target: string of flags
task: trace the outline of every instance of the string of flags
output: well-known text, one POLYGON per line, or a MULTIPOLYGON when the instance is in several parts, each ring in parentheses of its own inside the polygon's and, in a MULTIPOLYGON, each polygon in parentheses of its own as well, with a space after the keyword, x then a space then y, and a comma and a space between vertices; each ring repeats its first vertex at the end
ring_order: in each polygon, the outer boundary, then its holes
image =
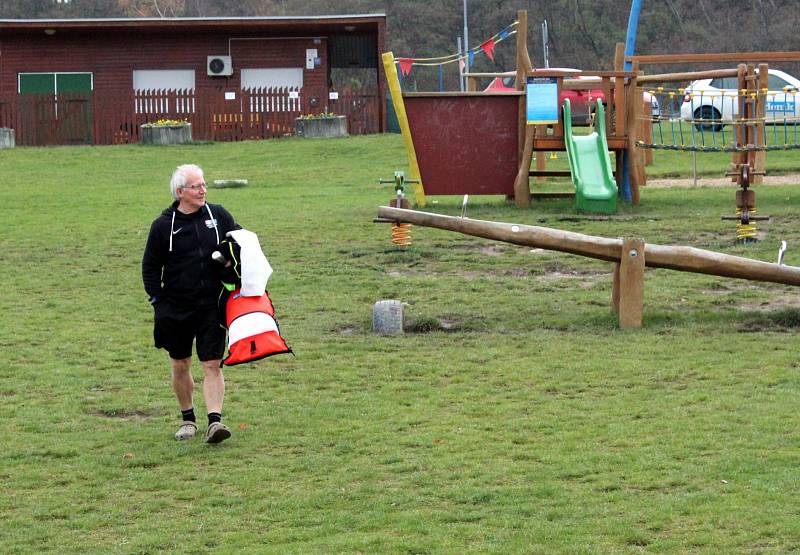
POLYGON ((446 56, 427 58, 397 58, 396 61, 400 68, 402 75, 408 75, 414 65, 421 66, 438 66, 458 62, 460 69, 464 70, 465 62, 468 59, 470 66, 474 63, 475 54, 482 51, 492 61, 494 61, 494 51, 495 45, 512 35, 516 34, 518 22, 517 20, 502 30, 483 42, 477 46, 470 49, 465 53, 457 53, 446 56))

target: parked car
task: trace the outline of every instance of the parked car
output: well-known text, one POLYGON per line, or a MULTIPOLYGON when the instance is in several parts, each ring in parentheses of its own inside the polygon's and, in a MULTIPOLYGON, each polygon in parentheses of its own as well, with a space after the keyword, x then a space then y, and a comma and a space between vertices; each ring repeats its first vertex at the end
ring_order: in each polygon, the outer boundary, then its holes
MULTIPOLYGON (((559 98, 559 104, 563 105, 564 99, 569 99, 571 104, 573 125, 587 125, 594 110, 594 105, 598 99, 607 104, 604 89, 598 88, 577 90, 567 89, 562 89, 559 98)), ((484 90, 485 92, 500 91, 516 91, 516 73, 510 72, 506 75, 494 78, 484 90)), ((581 70, 570 68, 548 68, 548 71, 559 71, 576 74, 568 79, 594 81, 600 82, 600 77, 582 75, 581 70)), ((657 118, 660 114, 660 107, 656 96, 644 91, 644 102, 650 104, 652 117, 657 118)))
MULTIPOLYGON (((725 123, 733 120, 739 113, 738 90, 738 82, 736 77, 695 80, 685 88, 685 94, 681 110, 681 119, 694 121, 697 129, 719 131, 725 123)), ((788 118, 795 118, 800 115, 800 99, 797 94, 800 89, 800 80, 782 71, 775 69, 768 69, 768 91, 766 97, 765 113, 766 123, 778 121, 782 122, 788 118)))

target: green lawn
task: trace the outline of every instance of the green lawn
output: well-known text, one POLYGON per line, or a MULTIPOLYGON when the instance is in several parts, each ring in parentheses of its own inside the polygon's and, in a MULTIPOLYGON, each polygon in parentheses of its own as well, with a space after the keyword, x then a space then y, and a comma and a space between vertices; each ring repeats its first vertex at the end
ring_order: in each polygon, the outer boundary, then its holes
MULTIPOLYGON (((0 151, 0 202, 2 262, 0 398, 6 413, 0 463, 0 551, 7 553, 783 553, 800 551, 797 328, 800 324, 800 290, 791 287, 660 270, 646 271, 644 328, 621 331, 610 311, 611 264, 414 226, 412 248, 392 247, 389 226, 371 222, 391 196, 391 186, 377 184, 407 164, 399 135, 320 141, 289 140, 162 147, 145 146, 26 148, 0 151), (275 271, 269 288, 284 335, 297 354, 228 369, 225 417, 235 436, 220 446, 172 440, 179 421, 165 352, 152 349, 151 310, 141 285, 140 259, 151 220, 169 203, 168 178, 176 164, 199 162, 209 179, 249 179, 249 188, 210 190, 209 200, 224 204, 243 226, 257 233, 275 271), (408 303, 405 336, 387 339, 371 333, 372 304, 393 297, 408 303)), ((503 198, 470 198, 468 217, 547 226, 603 236, 639 236, 654 243, 688 245, 774 262, 780 239, 790 242, 786 263, 800 266, 800 186, 758 186, 758 211, 774 218, 759 225, 760 243, 734 247, 734 224, 719 217, 733 212, 735 188, 644 188, 640 206, 621 204, 619 215, 606 221, 575 216, 570 200, 540 202, 521 212, 503 198)), ((691 154, 657 151, 652 176, 691 177, 691 154)), ((800 173, 796 152, 768 153, 768 166, 784 173, 800 173)), ((722 176, 730 156, 711 154, 697 157, 702 175, 722 176)), ((432 196, 426 210, 459 215, 461 198, 432 196)), ((198 413, 204 413, 198 382, 198 413)))

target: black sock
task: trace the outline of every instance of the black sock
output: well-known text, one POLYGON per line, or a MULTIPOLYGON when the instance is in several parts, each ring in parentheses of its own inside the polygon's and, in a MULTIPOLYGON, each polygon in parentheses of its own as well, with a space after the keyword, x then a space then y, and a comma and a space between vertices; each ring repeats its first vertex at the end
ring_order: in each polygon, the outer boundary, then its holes
POLYGON ((183 421, 196 422, 196 419, 193 407, 185 410, 181 410, 182 416, 183 421))
POLYGON ((221 413, 211 412, 209 413, 208 414, 208 421, 209 425, 210 425, 215 422, 221 422, 221 413))

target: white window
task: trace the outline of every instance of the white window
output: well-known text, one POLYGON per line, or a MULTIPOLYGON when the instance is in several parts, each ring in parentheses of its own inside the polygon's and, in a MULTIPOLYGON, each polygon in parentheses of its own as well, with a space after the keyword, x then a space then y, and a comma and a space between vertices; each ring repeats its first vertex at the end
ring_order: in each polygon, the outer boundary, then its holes
POLYGON ((136 112, 157 114, 174 112, 179 113, 190 113, 194 111, 195 70, 176 70, 133 70, 133 87, 136 94, 136 112))
POLYGON ((290 95, 288 91, 299 91, 303 86, 303 68, 254 68, 254 69, 241 69, 241 89, 251 91, 250 102, 250 111, 255 112, 282 111, 300 111, 300 95, 290 95), (283 89, 278 95, 269 89, 283 89))

